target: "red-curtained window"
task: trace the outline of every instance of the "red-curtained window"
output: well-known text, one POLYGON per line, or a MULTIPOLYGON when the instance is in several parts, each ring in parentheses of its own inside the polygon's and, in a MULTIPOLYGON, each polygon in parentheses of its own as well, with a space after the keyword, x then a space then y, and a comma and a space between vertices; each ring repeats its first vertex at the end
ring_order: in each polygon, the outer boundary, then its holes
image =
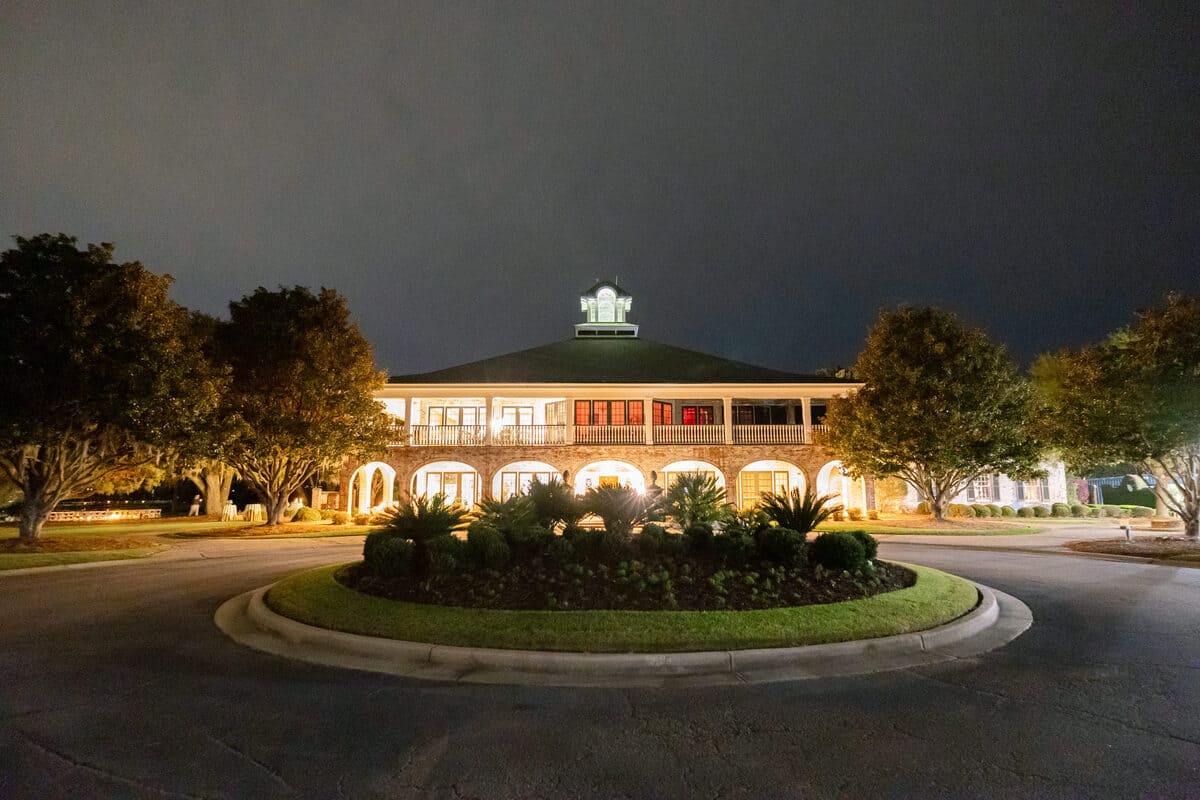
POLYGON ((610 405, 610 424, 616 426, 621 426, 626 424, 626 406, 624 401, 612 401, 610 405))
POLYGON ((672 418, 673 416, 673 408, 672 404, 665 402, 653 401, 652 406, 652 423, 655 425, 669 425, 673 424, 672 418))
POLYGON ((593 401, 592 405, 593 417, 593 424, 597 426, 605 426, 609 425, 608 410, 608 404, 604 401, 593 401))
POLYGON ((682 409, 682 425, 709 425, 714 424, 715 416, 713 406, 684 406, 682 409))
POLYGON ((628 401, 628 424, 633 425, 640 425, 644 424, 644 410, 642 401, 628 401))
POLYGON ((591 415, 590 402, 585 400, 580 400, 575 402, 575 426, 588 426, 591 422, 591 415))

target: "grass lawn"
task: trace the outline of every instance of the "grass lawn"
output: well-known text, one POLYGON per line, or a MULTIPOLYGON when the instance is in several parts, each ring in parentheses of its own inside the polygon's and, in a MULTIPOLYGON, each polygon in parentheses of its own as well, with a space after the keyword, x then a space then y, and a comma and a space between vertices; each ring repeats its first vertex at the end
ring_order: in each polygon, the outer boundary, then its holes
POLYGON ((919 576, 912 587, 863 599, 830 604, 747 611, 521 611, 461 608, 398 602, 360 593, 340 585, 333 576, 344 564, 299 573, 281 580, 268 592, 267 603, 276 612, 307 624, 366 635, 437 644, 527 650, 590 652, 676 652, 796 646, 886 636, 931 628, 961 616, 977 604, 977 590, 961 578, 924 567, 909 565, 919 576))
POLYGON ((1024 520, 1018 521, 997 518, 993 520, 973 519, 949 519, 938 523, 930 517, 910 516, 905 518, 838 522, 828 521, 818 527, 816 532, 862 530, 872 535, 880 534, 958 536, 1025 535, 1041 533, 1040 523, 1044 520, 1038 520, 1038 526, 1024 520))
MULTIPOLYGON (((179 531, 210 531, 222 529, 235 529, 255 524, 243 522, 225 522, 180 518, 162 520, 149 520, 114 522, 47 522, 42 531, 42 536, 67 537, 97 537, 112 538, 124 535, 134 535, 140 537, 152 536, 179 531)), ((0 539, 18 536, 18 528, 15 523, 0 525, 0 539)))
POLYGON ((162 551, 162 547, 148 547, 146 548, 131 548, 112 550, 94 550, 47 552, 0 552, 0 571, 69 564, 142 558, 162 551))
POLYGON ((1121 538, 1072 542, 1065 545, 1070 549, 1081 552, 1136 556, 1182 562, 1200 566, 1200 542, 1189 540, 1181 536, 1163 536, 1159 537, 1137 536, 1131 541, 1121 538))
POLYGON ((167 538, 178 539, 208 538, 265 539, 296 538, 321 538, 365 535, 374 526, 366 525, 333 525, 327 522, 314 523, 288 523, 270 528, 260 523, 242 523, 239 527, 230 528, 228 523, 224 523, 225 528, 219 528, 211 530, 183 530, 168 534, 167 538))

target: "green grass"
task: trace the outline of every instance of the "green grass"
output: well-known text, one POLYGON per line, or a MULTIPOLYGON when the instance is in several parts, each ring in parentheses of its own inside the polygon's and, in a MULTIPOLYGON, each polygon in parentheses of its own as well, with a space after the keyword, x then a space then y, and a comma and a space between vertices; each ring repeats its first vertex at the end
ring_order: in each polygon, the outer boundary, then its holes
MULTIPOLYGON (((287 531, 288 524, 284 524, 282 532, 267 534, 256 534, 249 532, 238 532, 232 533, 217 531, 211 533, 182 531, 170 534, 167 538, 178 539, 186 539, 201 538, 250 540, 267 539, 322 538, 366 535, 374 527, 369 525, 329 525, 313 528, 299 528, 292 532, 287 531)), ((257 526, 263 523, 252 523, 257 526)))
POLYGON ((333 576, 344 564, 304 572, 281 580, 268 592, 267 603, 275 612, 308 624, 359 634, 435 644, 528 650, 591 652, 674 652, 795 646, 879 637, 931 628, 961 616, 977 604, 977 590, 961 578, 924 567, 909 565, 919 574, 915 586, 865 599, 822 605, 749 611, 517 611, 447 607, 398 602, 360 593, 338 584, 333 576))
POLYGON ((94 562, 143 558, 162 551, 162 547, 129 549, 34 553, 0 553, 0 571, 38 567, 94 562))
MULTIPOLYGON (((116 522, 106 523, 46 523, 41 535, 59 537, 90 537, 99 536, 107 538, 125 534, 141 536, 152 536, 179 531, 199 531, 242 527, 259 523, 203 521, 164 521, 129 523, 116 522)), ((15 524, 0 526, 0 538, 17 537, 18 530, 15 524)))
MULTIPOLYGON (((885 521, 864 520, 859 522, 848 521, 836 522, 828 521, 819 525, 816 532, 862 530, 872 535, 877 534, 955 536, 993 536, 1037 534, 1042 530, 1038 527, 1028 524, 1003 521, 1013 527, 963 528, 959 529, 940 527, 912 527, 897 525, 890 525, 885 521)), ((1004 518, 996 518, 999 523, 1004 518)))

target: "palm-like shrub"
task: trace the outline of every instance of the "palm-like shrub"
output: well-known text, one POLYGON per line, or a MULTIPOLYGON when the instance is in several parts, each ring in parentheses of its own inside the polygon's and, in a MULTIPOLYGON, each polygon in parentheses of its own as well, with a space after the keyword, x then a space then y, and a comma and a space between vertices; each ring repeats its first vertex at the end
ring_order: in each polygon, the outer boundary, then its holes
POLYGON ((558 479, 553 479, 545 483, 535 479, 528 486, 527 496, 533 504, 537 523, 547 528, 552 528, 559 522, 566 524, 577 522, 584 512, 570 487, 558 479))
POLYGON ((537 509, 532 499, 527 496, 515 495, 506 500, 485 499, 479 502, 480 513, 479 520, 504 533, 532 526, 537 523, 537 509))
POLYGON ((596 514, 603 520, 606 530, 616 535, 628 537, 632 532, 634 526, 647 520, 647 499, 633 488, 605 486, 591 488, 582 499, 581 505, 585 512, 596 514))
POLYGON ((725 498, 725 490, 719 487, 714 476, 710 473, 693 472, 680 475, 671 484, 664 495, 665 511, 685 530, 697 524, 710 524, 721 517, 725 498))
POLYGON ((789 494, 763 492, 759 505, 760 509, 769 519, 780 527, 797 531, 805 536, 828 518, 842 509, 840 504, 829 504, 835 495, 817 495, 809 488, 802 493, 798 488, 793 488, 789 494))
POLYGON ((413 574, 422 578, 429 574, 431 562, 429 542, 437 537, 451 535, 455 530, 465 527, 471 515, 467 509, 456 502, 448 502, 444 494, 437 494, 430 498, 423 496, 409 499, 385 515, 383 524, 377 529, 378 533, 410 540, 414 543, 411 560, 413 574))

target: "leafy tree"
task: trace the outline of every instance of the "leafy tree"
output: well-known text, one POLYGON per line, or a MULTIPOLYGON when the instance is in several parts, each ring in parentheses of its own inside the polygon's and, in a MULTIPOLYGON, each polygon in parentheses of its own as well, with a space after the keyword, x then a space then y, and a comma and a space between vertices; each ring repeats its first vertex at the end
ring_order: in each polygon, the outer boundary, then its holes
POLYGON ((842 506, 837 504, 829 505, 834 495, 817 495, 808 487, 802 494, 798 487, 792 489, 789 494, 764 492, 759 503, 759 509, 770 520, 782 528, 796 531, 805 536, 832 515, 841 510, 842 506))
POLYGON ((5 391, 0 394, 0 470, 22 493, 20 540, 35 542, 47 518, 60 501, 122 482, 120 476, 139 475, 144 482, 146 466, 163 462, 172 443, 185 440, 216 401, 217 384, 204 370, 195 375, 187 348, 187 312, 168 298, 171 277, 154 275, 137 262, 114 263, 112 244, 89 245, 80 251, 73 236, 44 234, 28 239, 16 237, 17 247, 0 254, 0 374, 4 375, 5 391))
POLYGON ((714 476, 710 473, 693 472, 681 474, 673 480, 664 495, 664 505, 666 512, 685 530, 696 524, 711 524, 722 516, 725 499, 725 490, 718 485, 714 476))
POLYGON ((469 510, 456 502, 448 502, 445 495, 437 494, 430 498, 423 496, 409 499, 387 514, 384 523, 378 530, 385 535, 401 537, 413 542, 411 568, 416 577, 425 577, 431 572, 432 558, 429 547, 430 541, 450 534, 465 527, 471 516, 469 510))
POLYGON ((1158 499, 1183 519, 1187 537, 1200 539, 1200 297, 1172 293, 1157 307, 1137 314, 1132 325, 1114 332, 1099 344, 1041 357, 1032 372, 1046 412, 1040 415, 1047 438, 1059 448, 1076 469, 1120 462, 1133 463, 1138 471, 1156 475, 1158 499))
POLYGON ((854 373, 866 386, 849 396, 830 400, 826 422, 829 427, 828 443, 853 475, 898 476, 911 483, 937 519, 943 519, 948 502, 978 476, 997 471, 1020 477, 1036 476, 1041 453, 1030 424, 1032 391, 1002 346, 992 343, 983 331, 963 325, 954 315, 934 308, 906 308, 883 313, 869 334, 866 345, 854 367, 854 373))
POLYGON ((217 350, 230 369, 231 381, 225 408, 227 415, 238 415, 245 427, 221 460, 231 465, 267 505, 267 525, 279 524, 289 498, 323 470, 347 457, 365 459, 385 448, 391 429, 387 416, 372 394, 384 378, 375 370, 371 348, 351 319, 344 298, 329 288, 314 294, 304 286, 269 291, 262 288, 230 305, 230 319, 216 329, 217 350))
POLYGON ((595 514, 603 520, 606 530, 620 536, 629 536, 635 526, 647 520, 648 505, 646 497, 631 487, 619 486, 603 486, 590 489, 582 498, 581 505, 586 512, 595 514))
POLYGON ((221 362, 221 357, 217 350, 217 331, 221 323, 213 317, 192 311, 188 327, 189 349, 194 355, 194 369, 202 368, 212 375, 222 401, 211 406, 208 413, 200 417, 191 436, 177 443, 177 461, 182 476, 193 484, 202 496, 206 515, 219 515, 227 502, 237 471, 228 461, 230 448, 246 431, 240 415, 229 407, 227 396, 229 367, 221 362))

